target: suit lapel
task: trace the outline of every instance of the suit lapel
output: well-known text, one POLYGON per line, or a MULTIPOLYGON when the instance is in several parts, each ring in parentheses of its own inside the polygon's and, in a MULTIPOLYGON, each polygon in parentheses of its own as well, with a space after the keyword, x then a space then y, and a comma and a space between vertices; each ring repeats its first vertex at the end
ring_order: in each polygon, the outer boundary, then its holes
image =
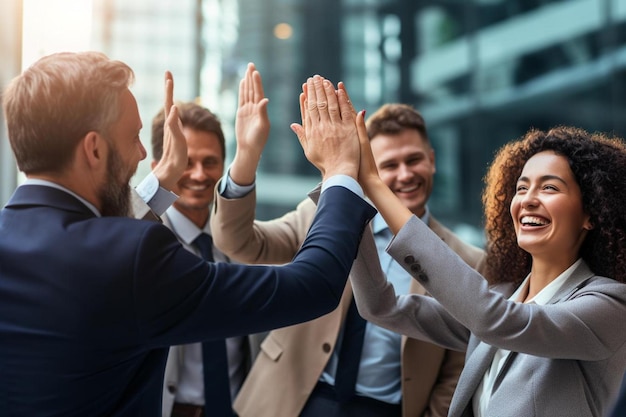
MULTIPOLYGON (((482 380, 495 355, 497 348, 481 342, 476 348, 468 359, 457 385, 457 390, 453 397, 450 409, 450 416, 463 415, 462 412, 466 411, 467 407, 472 407, 471 400, 478 386, 482 380)), ((583 261, 572 273, 570 277, 567 281, 552 298, 548 304, 552 304, 560 302, 568 298, 583 285, 590 278, 594 276, 593 272, 589 268, 587 264, 583 261)), ((507 372, 515 359, 520 354, 517 352, 509 352, 497 376, 492 389, 491 396, 497 390, 507 372)), ((498 289, 506 297, 510 296, 509 291, 512 295, 514 288, 506 288, 504 286, 498 289)))
POLYGON ((488 368, 491 364, 495 355, 497 348, 481 342, 467 359, 464 367, 459 379, 456 390, 451 401, 449 416, 461 416, 468 407, 472 408, 471 400, 476 390, 483 379, 488 368))
POLYGON ((497 390, 509 368, 514 360, 519 354, 518 352, 509 352, 501 368, 498 373, 494 382, 490 396, 497 390))
POLYGON ((584 259, 577 268, 573 271, 571 275, 562 286, 554 295, 547 304, 554 304, 568 299, 580 288, 585 285, 586 281, 596 275, 590 270, 584 259))

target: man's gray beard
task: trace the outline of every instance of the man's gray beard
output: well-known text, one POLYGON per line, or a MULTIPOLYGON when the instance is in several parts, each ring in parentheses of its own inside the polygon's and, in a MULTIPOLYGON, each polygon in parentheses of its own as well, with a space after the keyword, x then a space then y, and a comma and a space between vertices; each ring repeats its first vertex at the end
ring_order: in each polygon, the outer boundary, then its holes
POLYGON ((123 162, 116 148, 111 147, 107 164, 107 176, 106 181, 99 193, 101 204, 101 215, 106 216, 127 217, 131 216, 131 204, 130 193, 131 191, 129 183, 132 174, 121 183, 118 177, 124 169, 123 162))

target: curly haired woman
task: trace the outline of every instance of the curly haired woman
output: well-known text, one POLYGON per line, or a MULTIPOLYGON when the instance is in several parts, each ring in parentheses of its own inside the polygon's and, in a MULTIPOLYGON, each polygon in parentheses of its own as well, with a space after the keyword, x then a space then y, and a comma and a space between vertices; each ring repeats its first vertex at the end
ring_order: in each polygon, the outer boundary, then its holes
MULTIPOLYGON (((382 274, 377 259, 357 257, 352 282, 359 311, 368 320, 411 337, 436 343, 451 349, 466 350, 466 364, 452 400, 449 416, 502 417, 511 416, 603 416, 613 403, 626 367, 626 163, 626 146, 621 140, 569 127, 560 127, 547 131, 532 130, 519 140, 507 144, 500 149, 488 171, 483 198, 487 239, 487 280, 466 265, 418 220, 402 206, 381 182, 373 165, 360 113, 356 118, 362 147, 360 182, 396 236, 386 250, 433 296, 397 296, 382 274)), ((372 245, 370 237, 366 235, 361 245, 372 245)))

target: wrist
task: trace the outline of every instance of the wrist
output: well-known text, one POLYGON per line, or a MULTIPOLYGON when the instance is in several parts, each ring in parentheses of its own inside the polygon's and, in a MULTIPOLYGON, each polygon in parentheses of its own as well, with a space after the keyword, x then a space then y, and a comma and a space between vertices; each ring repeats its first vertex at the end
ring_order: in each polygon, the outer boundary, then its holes
POLYGON ((335 175, 344 175, 349 176, 356 180, 358 179, 358 166, 351 163, 348 163, 336 166, 327 169, 321 170, 322 176, 324 180, 325 180, 335 175))
POLYGON ((156 166, 153 171, 153 173, 159 182, 159 186, 171 192, 178 180, 182 174, 178 175, 170 168, 165 167, 161 166, 156 166))
POLYGON ((367 196, 370 196, 389 187, 382 181, 378 175, 373 174, 359 178, 359 182, 367 196))
POLYGON ((237 184, 244 186, 250 185, 255 182, 257 168, 261 157, 260 153, 241 151, 237 150, 230 168, 229 173, 232 180, 237 184))

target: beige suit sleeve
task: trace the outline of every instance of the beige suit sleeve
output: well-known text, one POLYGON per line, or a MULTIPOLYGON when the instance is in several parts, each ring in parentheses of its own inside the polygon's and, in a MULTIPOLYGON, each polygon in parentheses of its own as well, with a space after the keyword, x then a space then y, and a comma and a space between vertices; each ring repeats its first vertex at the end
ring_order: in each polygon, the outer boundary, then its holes
POLYGON ((451 401, 458 382, 459 377, 463 368, 465 359, 465 352, 461 352, 450 350, 446 350, 444 359, 439 370, 437 381, 433 387, 430 397, 428 405, 424 413, 424 417, 444 417, 448 416, 448 412, 451 401))
POLYGON ((316 206, 309 197, 299 203, 296 209, 279 218, 268 221, 255 220, 256 194, 254 190, 244 197, 235 199, 227 199, 220 195, 217 183, 213 208, 210 220, 213 239, 214 243, 219 249, 233 260, 244 263, 281 264, 290 262, 304 240, 315 214, 316 206))

